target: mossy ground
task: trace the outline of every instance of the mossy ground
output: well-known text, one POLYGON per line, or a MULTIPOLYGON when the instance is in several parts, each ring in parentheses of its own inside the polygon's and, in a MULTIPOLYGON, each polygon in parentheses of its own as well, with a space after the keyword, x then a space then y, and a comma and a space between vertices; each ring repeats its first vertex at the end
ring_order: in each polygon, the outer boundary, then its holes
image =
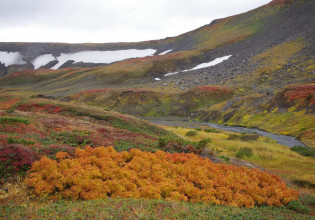
POLYGON ((82 201, 66 201, 62 200, 57 202, 48 201, 46 202, 25 202, 18 204, 8 204, 0 206, 0 217, 6 219, 93 219, 180 219, 258 219, 256 220, 269 219, 312 219, 310 215, 300 214, 286 208, 262 207, 249 209, 245 209, 223 206, 214 206, 204 203, 199 203, 177 202, 158 200, 114 199, 108 199, 104 200, 82 201))

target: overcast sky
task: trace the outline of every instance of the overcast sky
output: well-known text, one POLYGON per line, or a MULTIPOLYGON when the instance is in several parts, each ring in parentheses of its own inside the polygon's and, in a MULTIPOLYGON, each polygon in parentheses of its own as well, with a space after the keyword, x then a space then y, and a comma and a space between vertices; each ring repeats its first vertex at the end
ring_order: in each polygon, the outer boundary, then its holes
POLYGON ((67 42, 71 43, 86 42, 96 42, 100 43, 109 42, 126 42, 159 39, 178 35, 209 23, 213 20, 248 11, 270 2, 272 0, 0 0, 0 42, 67 42))

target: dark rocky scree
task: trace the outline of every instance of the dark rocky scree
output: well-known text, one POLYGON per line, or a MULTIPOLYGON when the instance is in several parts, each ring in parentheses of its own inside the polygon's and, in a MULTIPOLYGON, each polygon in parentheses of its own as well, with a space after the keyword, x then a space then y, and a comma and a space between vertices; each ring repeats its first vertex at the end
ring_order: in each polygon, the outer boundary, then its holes
POLYGON ((58 60, 55 60, 51 61, 45 65, 38 68, 41 69, 49 69, 56 65, 56 64, 60 62, 58 60))
MULTIPOLYGON (((250 73, 257 68, 260 64, 253 64, 249 65, 249 60, 256 55, 284 42, 295 40, 302 37, 306 39, 312 46, 302 50, 298 57, 302 58, 301 62, 305 61, 311 57, 314 57, 314 47, 315 25, 313 21, 314 16, 309 16, 314 8, 315 2, 308 1, 308 4, 304 4, 299 7, 291 7, 287 9, 285 13, 279 14, 277 19, 269 21, 261 32, 242 41, 227 45, 207 52, 204 56, 204 62, 208 62, 222 56, 229 55, 233 55, 230 59, 212 67, 186 72, 182 72, 173 76, 161 77, 162 81, 158 83, 166 84, 175 83, 175 85, 183 89, 205 84, 225 84, 226 80, 231 79, 230 86, 237 84, 233 82, 234 77, 250 73)), ((273 89, 282 87, 291 83, 296 83, 295 76, 288 75, 287 69, 294 67, 303 70, 298 64, 289 64, 275 74, 272 81, 268 81, 270 88, 264 91, 257 85, 248 85, 259 92, 272 93, 273 89)), ((302 82, 310 82, 315 80, 315 73, 313 76, 302 82)))

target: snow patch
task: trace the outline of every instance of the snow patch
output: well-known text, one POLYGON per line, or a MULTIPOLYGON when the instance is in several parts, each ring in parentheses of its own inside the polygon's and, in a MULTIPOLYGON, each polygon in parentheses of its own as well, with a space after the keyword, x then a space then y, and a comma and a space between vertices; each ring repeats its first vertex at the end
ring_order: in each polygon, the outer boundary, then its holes
POLYGON ((218 64, 230 58, 233 55, 227 55, 229 56, 225 56, 223 57, 217 58, 214 60, 207 63, 204 63, 200 64, 190 70, 195 70, 207 67, 213 66, 218 64))
POLYGON ((163 76, 169 76, 174 75, 180 73, 178 72, 171 72, 173 73, 168 73, 163 76))
POLYGON ((155 81, 160 81, 162 79, 158 78, 155 78, 155 81))
POLYGON ((61 53, 61 55, 56 59, 60 62, 56 64, 56 65, 51 68, 53 69, 57 69, 67 61, 70 60, 74 60, 75 62, 94 63, 104 63, 108 64, 114 62, 121 61, 127 59, 134 58, 138 58, 142 57, 151 56, 157 51, 153 49, 146 49, 142 50, 134 49, 128 49, 128 50, 106 51, 83 51, 69 54, 61 53))
POLYGON ((230 58, 233 55, 227 55, 229 56, 225 56, 223 57, 217 58, 214 60, 207 63, 204 63, 200 64, 193 68, 192 69, 184 70, 176 72, 168 73, 163 76, 169 76, 177 74, 180 72, 185 72, 193 70, 195 70, 208 67, 216 65, 230 58))
POLYGON ((34 69, 37 69, 42 66, 47 64, 52 61, 56 59, 51 55, 53 54, 45 54, 40 56, 39 56, 35 58, 32 62, 33 66, 34 64, 34 69))
POLYGON ((23 60, 23 56, 18 52, 8 52, 0 51, 0 62, 4 64, 7 67, 14 64, 19 65, 25 64, 27 63, 23 60))
POLYGON ((174 49, 170 49, 170 50, 165 51, 159 54, 160 55, 164 55, 172 51, 174 49))

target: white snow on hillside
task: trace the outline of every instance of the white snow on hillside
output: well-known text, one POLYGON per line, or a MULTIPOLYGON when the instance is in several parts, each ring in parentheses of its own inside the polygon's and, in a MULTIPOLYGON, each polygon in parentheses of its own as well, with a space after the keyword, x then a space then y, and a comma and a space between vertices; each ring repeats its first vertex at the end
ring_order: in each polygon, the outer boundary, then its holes
POLYGON ((55 58, 51 55, 53 54, 45 54, 40 56, 39 56, 35 58, 32 62, 33 66, 34 64, 34 69, 38 69, 41 66, 48 64, 49 62, 54 60, 55 58))
POLYGON ((165 51, 159 54, 160 55, 164 55, 172 51, 174 49, 170 49, 170 50, 165 51))
POLYGON ((114 62, 121 61, 127 59, 134 58, 138 58, 142 57, 151 56, 157 51, 153 49, 146 49, 142 50, 134 49, 128 49, 128 50, 106 51, 85 51, 69 54, 61 53, 61 55, 57 58, 59 62, 59 63, 55 65, 52 69, 57 69, 68 60, 74 60, 75 62, 94 63, 104 63, 108 64, 114 62))
POLYGON ((6 67, 10 65, 16 64, 19 65, 25 64, 27 63, 23 60, 23 56, 18 52, 8 52, 0 51, 0 62, 4 64, 6 67))
POLYGON ((207 63, 204 63, 200 64, 190 70, 195 70, 207 67, 213 66, 218 64, 230 58, 233 55, 227 55, 229 56, 225 56, 223 57, 217 58, 214 60, 207 63))
MULTIPOLYGON (((163 76, 169 76, 174 75, 180 73, 178 72, 171 72, 173 73, 168 73, 163 76)), ((188 70, 184 70, 183 72, 187 71, 188 70)))
POLYGON ((217 58, 214 60, 207 63, 203 63, 198 65, 195 67, 191 69, 178 71, 179 72, 174 72, 165 74, 164 76, 169 76, 177 74, 180 72, 184 72, 194 70, 200 69, 216 65, 230 58, 233 55, 229 55, 227 56, 222 57, 218 58, 217 58))
POLYGON ((57 57, 53 57, 52 54, 45 54, 35 58, 32 62, 35 69, 39 68, 40 66, 45 65, 51 61, 56 60, 60 61, 56 65, 51 68, 53 69, 57 69, 67 61, 70 60, 74 60, 75 62, 94 63, 104 63, 108 64, 110 63, 132 58, 139 58, 149 56, 151 56, 157 51, 153 49, 146 49, 142 50, 134 49, 127 49, 129 50, 106 51, 84 51, 73 53, 61 53, 61 55, 57 57))

